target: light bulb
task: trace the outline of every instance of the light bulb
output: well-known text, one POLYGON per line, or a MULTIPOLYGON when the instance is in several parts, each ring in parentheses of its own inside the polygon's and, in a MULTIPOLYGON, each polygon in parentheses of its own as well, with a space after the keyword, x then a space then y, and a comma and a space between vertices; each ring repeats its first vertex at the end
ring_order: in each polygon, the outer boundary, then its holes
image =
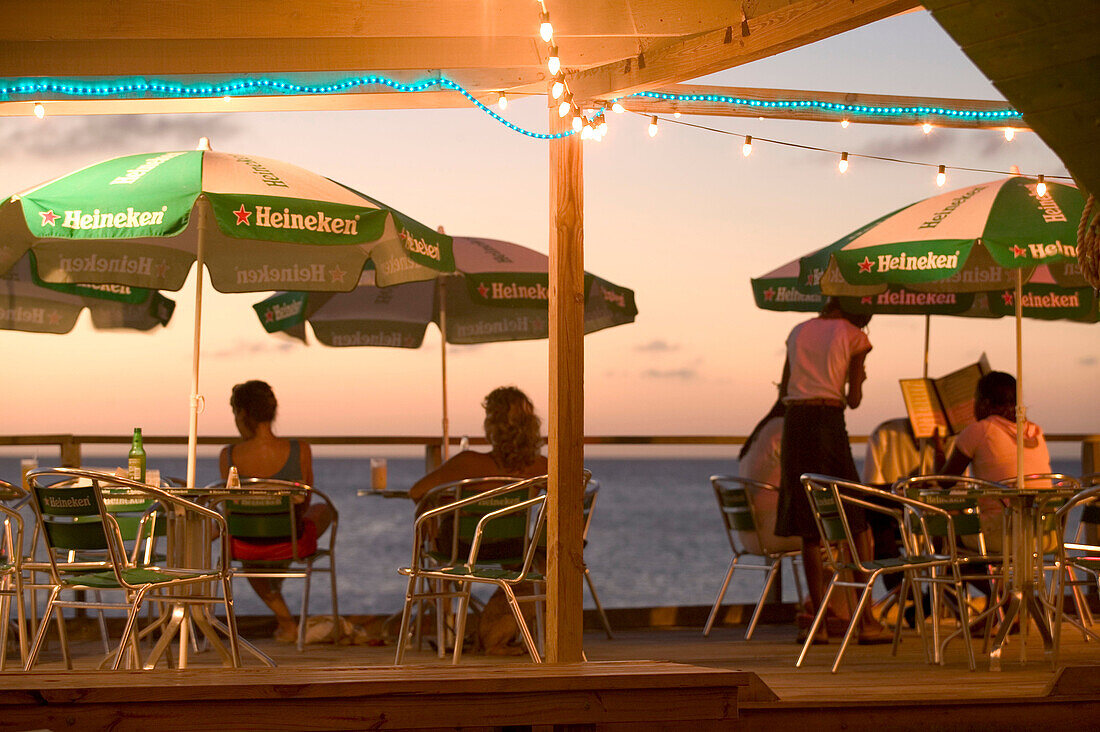
POLYGON ((842 152, 840 159, 838 163, 838 169, 841 174, 845 174, 849 167, 848 158, 848 152, 842 152))
POLYGON ((581 133, 581 139, 586 140, 592 138, 593 134, 593 129, 590 123, 585 123, 582 128, 581 133))
POLYGON ((744 143, 742 147, 742 152, 743 156, 747 157, 751 154, 752 150, 752 136, 746 136, 744 143))
POLYGON ((550 42, 553 36, 553 27, 550 21, 550 17, 548 12, 541 13, 540 22, 540 36, 544 42, 550 42))
POLYGON ((945 183, 946 179, 945 165, 940 165, 938 168, 938 172, 936 178, 936 183, 938 187, 942 187, 945 183))
POLYGON ((584 123, 582 117, 577 114, 572 118, 572 126, 575 131, 580 132, 582 129, 584 123))
POLYGON ((508 105, 508 100, 506 94, 500 93, 498 100, 498 106, 501 111, 506 110, 508 105))
POLYGON ((1005 140, 1010 142, 1014 140, 1015 134, 1015 129, 1010 127, 1003 130, 1005 140))
POLYGON ((572 94, 567 94, 558 107, 558 111, 559 117, 564 118, 572 108, 572 94))
POLYGON ((681 113, 679 111, 675 111, 677 112, 674 112, 674 118, 680 119, 679 118, 681 117, 681 113))
POLYGON ((921 127, 924 134, 930 134, 933 128, 932 124, 928 122, 924 122, 921 127))
POLYGON ((600 137, 606 134, 608 126, 604 118, 601 116, 597 125, 596 130, 600 137))
POLYGON ((625 108, 623 106, 620 102, 617 101, 612 104, 612 111, 617 114, 621 114, 625 112, 625 108))
POLYGON ((225 95, 224 97, 223 95, 223 102, 228 103, 232 102, 231 101, 231 97, 229 95, 225 95))
POLYGON ((1040 174, 1037 179, 1036 192, 1037 196, 1041 198, 1047 195, 1047 186, 1044 180, 1044 175, 1040 174))
POLYGON ((551 95, 554 100, 560 99, 565 91, 565 84, 563 78, 556 78, 553 82, 551 88, 551 95))
POLYGON ((1020 169, 1018 165, 1012 165, 1010 168, 1010 173, 1015 176, 1021 175, 1020 174, 1020 169))
POLYGON ((43 119, 45 116, 45 109, 44 105, 39 102, 36 102, 33 107, 33 112, 35 116, 39 119, 43 119))
POLYGON ((547 62, 548 71, 552 76, 556 76, 561 71, 561 63, 558 54, 558 50, 555 44, 550 47, 550 53, 547 62))
POLYGON ((846 129, 849 125, 850 123, 848 119, 843 119, 840 124, 841 124, 842 128, 846 129))
POLYGON ((648 128, 648 133, 650 137, 656 137, 658 130, 658 121, 656 116, 650 116, 650 122, 648 128))

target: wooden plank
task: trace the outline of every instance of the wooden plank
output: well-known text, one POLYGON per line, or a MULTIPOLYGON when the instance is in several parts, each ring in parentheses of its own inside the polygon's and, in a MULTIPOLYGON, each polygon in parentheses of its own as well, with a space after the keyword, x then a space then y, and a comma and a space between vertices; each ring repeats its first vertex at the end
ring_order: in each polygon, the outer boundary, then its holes
POLYGON ((1059 669, 1048 688, 1048 695, 1057 697, 1066 696, 1079 696, 1083 695, 1100 696, 1100 666, 1067 666, 1059 669))
POLYGON ((669 84, 719 71, 798 47, 916 7, 918 3, 911 0, 850 0, 840 3, 823 0, 803 0, 746 21, 748 35, 723 29, 656 44, 646 49, 641 60, 633 59, 627 63, 615 62, 568 75, 570 89, 579 102, 621 96, 643 89, 669 84))
MULTIPOLYGON (((583 574, 582 537, 584 402, 583 342, 584 328, 583 215, 584 198, 582 144, 577 134, 549 142, 550 253, 549 324, 549 404, 548 567, 546 656, 551 662, 573 662, 582 660, 583 574)), ((558 117, 556 109, 549 109, 550 130, 553 134, 568 129, 569 119, 558 117)))
POLYGON ((1100 76, 1100 55, 1078 62, 1072 62, 1045 69, 1035 75, 1021 76, 997 81, 996 86, 1005 96, 1015 99, 1018 104, 1032 114, 1069 106, 1091 99, 1095 100, 1100 94, 1096 88, 1096 81, 1100 76), (1049 83, 1052 78, 1055 83, 1049 83))
POLYGON ((1060 22, 1068 18, 1081 18, 1096 13, 1096 0, 1058 0, 1054 2, 1006 2, 1002 0, 929 0, 923 4, 945 28, 949 27, 953 38, 962 46, 968 46, 975 43, 1013 34, 1020 28, 1034 28, 1060 22))
MULTIPOLYGON (((1003 120, 969 120, 931 114, 886 116, 879 114, 862 115, 858 113, 805 108, 773 109, 731 105, 719 102, 695 101, 669 101, 644 97, 627 97, 620 102, 627 110, 648 114, 673 113, 730 117, 756 117, 837 122, 843 119, 859 123, 898 124, 911 125, 919 121, 933 121, 937 126, 973 128, 1003 128, 1007 123, 1003 120)), ((893 107, 942 107, 972 111, 997 111, 1010 108, 1011 104, 1002 100, 980 100, 832 92, 786 89, 727 87, 681 84, 651 90, 655 92, 685 96, 722 96, 771 102, 815 100, 830 103, 888 108, 893 107)), ((1015 126, 1021 129, 1025 124, 1017 119, 1015 126)))
MULTIPOLYGON (((1076 18, 1065 18, 1059 22, 1037 27, 1019 29, 1013 34, 962 46, 963 50, 985 75, 995 83, 1002 80, 1044 72, 1053 67, 1065 64, 1082 62, 1097 55, 1097 39, 1100 35, 1100 11, 1076 18)), ((1057 84, 1057 77, 1047 72, 1043 83, 1057 84)))

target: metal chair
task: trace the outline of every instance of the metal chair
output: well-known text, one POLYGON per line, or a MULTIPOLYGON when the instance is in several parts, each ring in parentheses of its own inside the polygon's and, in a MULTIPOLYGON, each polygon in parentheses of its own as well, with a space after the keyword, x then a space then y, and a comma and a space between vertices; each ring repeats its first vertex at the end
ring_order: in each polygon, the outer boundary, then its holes
POLYGON ((47 550, 51 592, 24 669, 31 670, 37 660, 52 613, 56 612, 63 657, 67 668, 71 668, 62 608, 126 609, 127 618, 111 668, 119 669, 128 651, 132 666, 142 667, 136 624, 139 611, 146 600, 179 604, 222 604, 226 612, 226 629, 230 642, 229 663, 234 667, 241 666, 232 596, 231 573, 228 563, 228 536, 225 518, 214 511, 148 485, 99 471, 71 468, 43 468, 27 473, 32 502, 47 550), (181 569, 164 566, 143 566, 135 563, 126 549, 118 520, 106 505, 104 488, 123 488, 139 496, 145 496, 174 511, 191 514, 217 525, 221 533, 223 555, 220 565, 213 569, 181 569), (62 600, 62 592, 118 591, 124 594, 122 603, 78 599, 62 600), (69 552, 103 551, 103 559, 70 562, 61 559, 69 552), (222 596, 207 590, 221 584, 222 596), (175 591, 187 587, 187 592, 175 591))
MULTIPOLYGON (((770 531, 760 531, 766 517, 758 516, 753 500, 753 491, 775 494, 778 489, 770 484, 747 478, 725 475, 712 475, 710 479, 721 513, 725 530, 733 555, 723 582, 704 627, 703 636, 708 636, 718 615, 722 601, 736 569, 766 571, 764 585, 747 628, 745 638, 750 640, 784 558, 790 561, 800 605, 804 596, 796 564, 800 564, 801 541, 800 537, 777 537, 770 531), (746 556, 760 556, 766 561, 762 564, 743 563, 741 559, 746 556)), ((769 520, 774 524, 774 516, 769 520)))
MULTIPOLYGON (((582 547, 586 546, 600 486, 597 480, 589 480, 583 499, 583 510, 584 522, 582 534, 582 547)), ((609 620, 600 601, 587 564, 582 555, 583 575, 608 639, 613 639, 613 635, 609 620)))
POLYGON ((1069 621, 1079 629, 1086 640, 1090 638, 1100 641, 1100 635, 1091 630, 1092 620, 1087 601, 1080 589, 1089 586, 1096 587, 1100 577, 1100 545, 1085 542, 1081 525, 1085 523, 1085 513, 1100 514, 1100 480, 1096 480, 1091 476, 1082 476, 1094 484, 1079 492, 1056 510, 1055 516, 1060 538, 1056 551, 1056 572, 1053 592, 1050 597, 1049 608, 1053 622, 1053 643, 1052 666, 1057 669, 1060 646, 1062 623, 1065 616, 1065 589, 1067 585, 1071 587, 1078 613, 1077 619, 1069 621), (1069 535, 1069 517, 1078 507, 1082 510, 1081 520, 1073 535, 1069 535), (1078 572, 1084 572, 1089 577, 1079 577, 1078 572))
POLYGON ((11 607, 14 601, 16 609, 16 630, 20 653, 20 664, 26 664, 28 648, 28 642, 23 591, 23 549, 24 527, 22 516, 15 508, 9 507, 8 503, 19 504, 27 495, 18 487, 0 479, 0 514, 3 518, 3 532, 0 559, 0 672, 6 668, 8 639, 10 628, 11 607))
MULTIPOLYGON (((881 574, 903 572, 902 597, 908 589, 912 592, 917 609, 918 631, 923 638, 923 613, 920 602, 920 584, 946 584, 953 587, 960 598, 964 595, 951 514, 945 510, 909 498, 833 477, 815 474, 802 474, 802 481, 821 537, 826 567, 833 574, 796 664, 800 668, 826 614, 830 598, 836 587, 860 590, 859 600, 852 611, 851 620, 831 669, 835 674, 859 622, 864 607, 868 604, 875 581, 881 574), (844 509, 845 504, 881 512, 897 521, 904 538, 902 546, 913 547, 922 542, 929 546, 934 545, 928 529, 929 517, 938 517, 947 527, 943 548, 937 553, 908 554, 902 557, 878 559, 861 556, 844 509), (919 542, 914 536, 913 525, 918 528, 919 542), (949 576, 940 575, 938 570, 949 571, 949 576)), ((969 634, 969 624, 966 603, 960 603, 961 624, 970 670, 976 667, 969 634)), ((895 631, 894 653, 897 648, 898 631, 895 631)), ((934 628, 939 618, 933 616, 934 628)))
MULTIPOLYGON (((326 573, 330 575, 333 625, 332 642, 339 642, 339 617, 335 554, 338 514, 332 500, 322 492, 303 483, 266 478, 240 478, 240 490, 251 495, 234 499, 231 495, 216 495, 208 500, 209 505, 220 508, 225 516, 230 536, 234 539, 258 541, 272 544, 271 559, 239 559, 233 555, 233 542, 228 543, 234 577, 280 579, 304 579, 304 584, 296 645, 301 652, 304 648, 312 576, 314 572, 326 573), (324 501, 332 511, 333 518, 328 531, 328 548, 322 547, 319 536, 316 548, 311 551, 301 543, 300 511, 313 497, 324 501)), ((207 487, 213 489, 223 485, 218 483, 207 487)))
MULTIPOLYGON (((426 510, 418 516, 414 525, 414 544, 411 564, 398 570, 409 578, 394 663, 403 664, 413 607, 425 600, 437 601, 455 599, 459 601, 455 622, 454 665, 461 659, 465 622, 472 584, 491 584, 505 593, 527 650, 534 662, 541 662, 539 651, 519 605, 520 601, 537 602, 544 600, 544 594, 516 596, 515 588, 524 583, 544 584, 545 578, 533 568, 545 521, 544 516, 546 475, 466 495, 459 484, 454 501, 426 510), (451 544, 451 557, 424 549, 438 543, 440 529, 444 532, 443 546, 451 544)), ((472 483, 464 481, 466 490, 472 490, 472 483)))

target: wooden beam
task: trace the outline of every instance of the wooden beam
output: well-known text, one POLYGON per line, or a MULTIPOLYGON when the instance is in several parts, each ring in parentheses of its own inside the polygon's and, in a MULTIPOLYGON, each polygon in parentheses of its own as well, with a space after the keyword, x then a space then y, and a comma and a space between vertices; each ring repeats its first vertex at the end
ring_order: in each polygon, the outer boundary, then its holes
POLYGON ((736 28, 720 29, 652 45, 640 57, 568 74, 570 89, 578 101, 615 97, 712 73, 770 56, 838 34, 919 6, 915 0, 846 0, 842 2, 827 0, 800 0, 777 10, 747 20, 736 28))
MULTIPOLYGON (((583 224, 583 167, 582 144, 577 134, 549 142, 550 167, 549 340, 550 371, 548 436, 549 440, 547 619, 546 659, 555 664, 582 661, 583 599, 582 590, 583 472, 583 345, 584 321, 583 224)), ((569 129, 570 120, 559 118, 555 109, 548 110, 551 134, 569 129)))
MULTIPOLYGON (((647 114, 676 113, 729 117, 756 117, 835 122, 847 119, 853 122, 889 124, 913 124, 927 120, 939 126, 978 128, 1024 127, 1023 121, 1018 118, 1010 122, 1002 120, 969 120, 937 115, 879 115, 839 112, 812 108, 764 109, 746 106, 735 106, 719 102, 695 101, 675 101, 632 96, 622 99, 621 103, 627 110, 647 114)), ((725 87, 681 84, 664 87, 652 91, 677 95, 714 95, 764 101, 782 101, 817 100, 830 103, 882 107, 945 107, 955 109, 977 111, 995 111, 1012 107, 1007 101, 919 97, 781 89, 725 87)))

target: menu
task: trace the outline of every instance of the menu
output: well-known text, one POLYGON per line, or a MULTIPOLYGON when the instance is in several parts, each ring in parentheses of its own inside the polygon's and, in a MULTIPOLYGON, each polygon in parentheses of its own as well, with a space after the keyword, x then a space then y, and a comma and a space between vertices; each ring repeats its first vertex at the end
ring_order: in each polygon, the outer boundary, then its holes
POLYGON ((900 384, 907 411, 914 433, 918 439, 932 437, 937 428, 941 429, 948 435, 954 435, 976 420, 974 412, 976 387, 979 380, 991 370, 984 352, 979 361, 936 379, 921 378, 901 379, 900 384))

